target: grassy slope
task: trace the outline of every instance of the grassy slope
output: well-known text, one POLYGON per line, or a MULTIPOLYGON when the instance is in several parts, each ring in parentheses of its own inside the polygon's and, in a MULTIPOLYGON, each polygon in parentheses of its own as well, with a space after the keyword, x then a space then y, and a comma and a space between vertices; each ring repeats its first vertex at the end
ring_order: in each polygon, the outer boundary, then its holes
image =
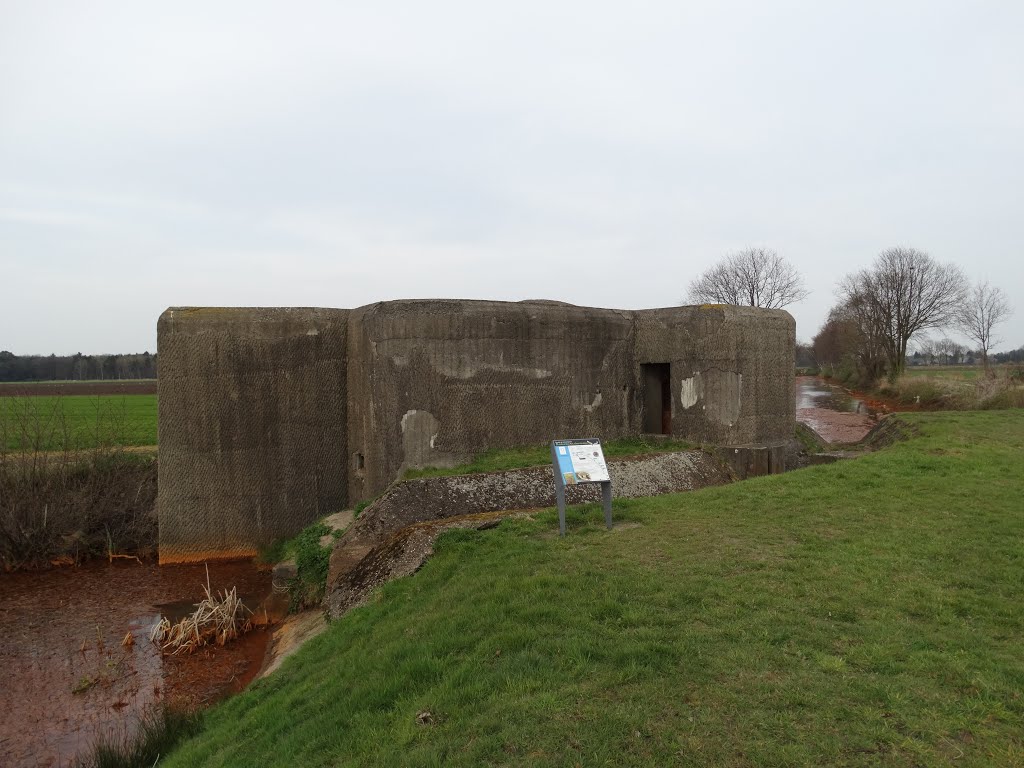
POLYGON ((112 445, 133 446, 155 445, 157 441, 157 395, 63 395, 22 397, 0 396, 0 438, 8 449, 73 450, 112 445))
POLYGON ((276 675, 207 713, 205 730, 170 756, 165 765, 646 765, 940 764, 1024 764, 1024 615, 1019 604, 1024 584, 1024 412, 916 415, 925 436, 861 459, 699 492, 616 503, 617 531, 604 533, 597 507, 575 512, 571 535, 560 541, 552 512, 484 532, 450 532, 418 575, 387 585, 376 602, 346 616, 285 664, 276 675), (432 722, 417 724, 417 714, 426 710, 432 722))

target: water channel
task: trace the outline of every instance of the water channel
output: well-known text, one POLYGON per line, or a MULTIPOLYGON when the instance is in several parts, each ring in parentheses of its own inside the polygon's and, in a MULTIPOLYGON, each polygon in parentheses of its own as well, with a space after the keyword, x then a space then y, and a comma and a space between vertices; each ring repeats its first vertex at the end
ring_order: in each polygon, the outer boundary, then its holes
POLYGON ((858 395, 818 377, 798 376, 796 380, 796 419, 811 427, 825 440, 835 443, 852 443, 861 440, 890 408, 884 403, 858 395))

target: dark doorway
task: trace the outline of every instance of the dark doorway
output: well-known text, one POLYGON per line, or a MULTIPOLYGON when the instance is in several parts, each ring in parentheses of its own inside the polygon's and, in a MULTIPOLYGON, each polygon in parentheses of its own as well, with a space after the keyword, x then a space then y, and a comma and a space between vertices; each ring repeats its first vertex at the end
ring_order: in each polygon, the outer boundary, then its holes
POLYGON ((671 434, 671 385, 670 364, 666 363, 641 364, 644 389, 644 432, 652 434, 671 434))

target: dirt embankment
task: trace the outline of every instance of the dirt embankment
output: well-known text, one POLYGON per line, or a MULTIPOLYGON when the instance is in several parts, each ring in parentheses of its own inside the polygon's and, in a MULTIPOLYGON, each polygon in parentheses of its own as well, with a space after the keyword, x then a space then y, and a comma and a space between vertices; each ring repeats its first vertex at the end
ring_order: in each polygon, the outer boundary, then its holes
POLYGON ((135 380, 39 382, 0 382, 0 396, 114 395, 126 395, 130 394, 147 395, 157 394, 157 381, 151 379, 135 380))

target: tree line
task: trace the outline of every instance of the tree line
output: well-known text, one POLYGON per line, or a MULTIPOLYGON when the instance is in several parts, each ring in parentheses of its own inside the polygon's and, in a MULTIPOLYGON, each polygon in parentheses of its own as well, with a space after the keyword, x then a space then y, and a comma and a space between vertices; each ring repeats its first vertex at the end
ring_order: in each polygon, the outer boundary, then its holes
MULTIPOLYGON (((989 374, 991 360, 1003 361, 990 351, 1002 341, 996 335, 997 327, 1013 314, 1004 290, 987 282, 972 284, 956 265, 940 263, 924 252, 910 247, 892 247, 881 252, 870 266, 844 276, 836 288, 836 303, 810 346, 799 351, 802 359, 810 358, 815 366, 847 367, 862 384, 873 384, 885 376, 892 382, 906 369, 911 341, 917 344, 916 358, 954 360, 977 357, 989 374), (928 333, 948 329, 956 330, 974 345, 970 350, 948 339, 930 340, 928 333)), ((749 248, 729 256, 690 283, 688 301, 781 308, 808 296, 801 275, 772 249, 749 248)), ((1013 353, 1003 353, 1004 359, 1013 360, 1013 353)))
POLYGON ((95 380, 152 379, 157 377, 157 354, 151 354, 147 351, 140 354, 83 355, 79 353, 69 356, 41 355, 18 356, 8 351, 0 351, 0 382, 95 380))

